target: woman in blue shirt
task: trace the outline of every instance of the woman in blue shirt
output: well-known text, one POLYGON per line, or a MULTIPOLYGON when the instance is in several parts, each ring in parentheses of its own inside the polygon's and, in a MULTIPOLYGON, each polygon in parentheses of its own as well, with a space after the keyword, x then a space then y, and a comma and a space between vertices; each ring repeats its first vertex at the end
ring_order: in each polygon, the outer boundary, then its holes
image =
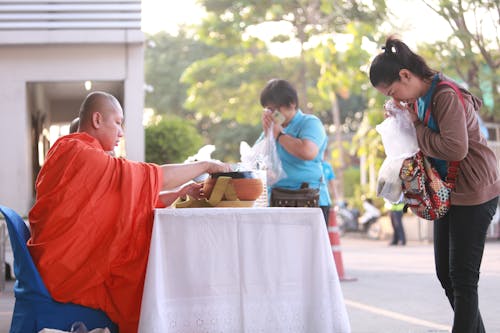
POLYGON ((296 90, 288 81, 280 79, 271 79, 260 94, 260 103, 265 109, 262 115, 262 123, 265 136, 271 128, 276 141, 277 152, 287 176, 271 186, 295 190, 300 188, 303 183, 308 183, 310 188, 317 188, 320 192, 319 206, 330 207, 331 201, 326 183, 323 176, 322 158, 327 145, 327 136, 323 125, 320 119, 313 115, 303 113, 298 106, 298 96, 296 90), (283 122, 275 121, 274 110, 281 113, 283 122))

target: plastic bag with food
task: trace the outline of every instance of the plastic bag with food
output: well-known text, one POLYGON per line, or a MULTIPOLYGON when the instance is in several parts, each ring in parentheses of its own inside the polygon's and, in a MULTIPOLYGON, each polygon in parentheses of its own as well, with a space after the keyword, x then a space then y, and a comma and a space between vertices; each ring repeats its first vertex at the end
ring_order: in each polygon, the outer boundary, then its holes
POLYGON ((282 166, 282 164, 277 152, 276 142, 271 129, 266 135, 263 134, 251 148, 246 147, 243 151, 240 144, 241 162, 240 166, 245 169, 252 170, 266 170, 267 185, 271 186, 281 179, 286 177, 286 174, 282 166))
POLYGON ((402 192, 402 183, 399 175, 402 164, 405 159, 413 156, 419 151, 415 128, 407 111, 397 108, 397 104, 390 100, 384 107, 392 114, 376 127, 377 132, 381 135, 383 145, 386 153, 386 157, 379 171, 377 183, 377 195, 393 202, 400 200, 402 192))

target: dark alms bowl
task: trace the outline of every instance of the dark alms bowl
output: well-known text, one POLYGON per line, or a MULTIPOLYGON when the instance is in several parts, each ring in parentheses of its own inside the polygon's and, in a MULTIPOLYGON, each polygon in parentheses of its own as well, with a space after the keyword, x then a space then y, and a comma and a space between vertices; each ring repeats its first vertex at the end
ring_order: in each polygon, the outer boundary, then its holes
POLYGON ((226 172, 214 173, 210 174, 210 178, 217 179, 215 178, 222 177, 229 177, 235 179, 243 179, 241 178, 249 179, 253 179, 258 178, 254 171, 235 171, 233 172, 226 172))

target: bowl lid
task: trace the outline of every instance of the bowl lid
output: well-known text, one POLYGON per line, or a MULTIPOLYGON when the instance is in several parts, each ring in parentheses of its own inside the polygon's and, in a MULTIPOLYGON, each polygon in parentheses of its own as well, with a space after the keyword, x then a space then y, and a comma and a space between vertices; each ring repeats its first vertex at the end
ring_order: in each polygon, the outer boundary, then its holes
POLYGON ((245 178, 257 178, 256 174, 252 171, 234 171, 232 172, 226 172, 214 173, 210 174, 210 177, 215 179, 219 177, 228 177, 236 179, 245 178))

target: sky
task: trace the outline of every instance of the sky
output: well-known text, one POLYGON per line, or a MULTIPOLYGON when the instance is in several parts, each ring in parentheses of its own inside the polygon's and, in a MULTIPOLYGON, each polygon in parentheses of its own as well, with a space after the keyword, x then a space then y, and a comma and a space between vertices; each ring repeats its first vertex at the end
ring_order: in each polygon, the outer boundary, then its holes
POLYGON ((195 4, 195 0, 142 0, 142 30, 147 33, 153 34, 163 30, 165 30, 171 33, 175 33, 179 24, 186 23, 195 23, 203 18, 204 10, 195 4))
MULTIPOLYGON (((393 21, 395 25, 401 28, 396 31, 388 31, 391 33, 398 33, 401 37, 410 47, 414 47, 421 42, 431 42, 439 39, 443 39, 452 32, 446 22, 428 8, 419 0, 386 0, 388 7, 392 9, 395 14, 393 21)), ((203 9, 196 5, 195 0, 142 0, 142 30, 147 33, 153 34, 158 32, 164 30, 170 33, 175 33, 179 24, 185 23, 189 24, 199 22, 202 18, 204 13, 203 9)), ((271 37, 270 31, 277 32, 280 28, 275 25, 269 25, 267 33, 264 32, 263 36, 271 37)), ((297 52, 293 45, 289 45, 289 52, 297 52)), ((284 49, 282 44, 279 49, 284 49)), ((271 45, 271 52, 273 52, 271 45)))

